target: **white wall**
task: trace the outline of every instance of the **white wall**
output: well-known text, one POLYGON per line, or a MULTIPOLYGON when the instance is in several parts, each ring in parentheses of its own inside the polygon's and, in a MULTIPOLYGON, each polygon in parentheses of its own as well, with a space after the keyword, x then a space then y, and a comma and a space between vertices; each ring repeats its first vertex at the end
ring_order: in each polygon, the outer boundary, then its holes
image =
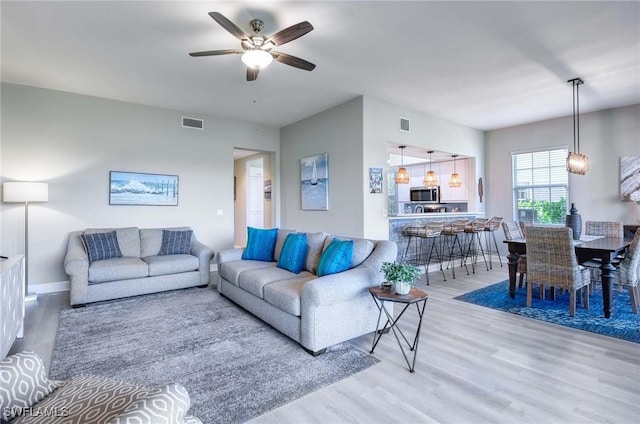
MULTIPOLYGON (((627 224, 638 224, 637 206, 632 202, 624 202, 620 200, 620 156, 640 155, 640 105, 625 107, 584 114, 580 115, 580 151, 588 156, 590 161, 590 170, 585 176, 569 174, 569 202, 575 203, 583 220, 621 220, 627 224)), ((512 200, 511 152, 521 150, 563 145, 573 148, 572 116, 486 132, 486 161, 487 177, 485 189, 487 197, 488 215, 501 216, 509 220, 513 219, 512 200)))
POLYGON ((468 161, 469 181, 474 183, 469 186, 468 210, 474 212, 484 212, 486 203, 480 203, 477 196, 477 183, 479 178, 484 176, 484 139, 483 132, 449 121, 365 96, 364 103, 364 126, 363 175, 365 195, 363 205, 365 228, 364 236, 377 239, 388 238, 388 227, 387 218, 383 217, 382 210, 386 210, 388 187, 386 179, 383 185, 384 194, 368 194, 368 171, 370 167, 382 167, 384 175, 387 176, 387 143, 397 143, 459 154, 475 158, 468 161), (406 133, 399 130, 401 116, 410 120, 410 132, 406 133))
MULTIPOLYGON (((256 133, 255 124, 207 117, 203 131, 181 128, 181 116, 190 114, 147 106, 18 85, 2 84, 1 99, 2 137, 1 180, 28 180, 49 182, 49 202, 30 205, 30 284, 64 281, 68 280, 62 266, 69 232, 90 227, 115 227, 124 226, 155 227, 185 225, 191 226, 199 240, 217 251, 233 246, 233 146, 279 152, 279 134, 277 129, 263 127, 256 133), (108 201, 109 170, 174 174, 179 176, 179 207, 142 206, 109 206, 108 201), (217 209, 223 210, 223 216, 216 216, 217 209)), ((3 226, 1 251, 5 254, 23 253, 23 205, 3 204, 1 221, 3 226)))
POLYGON ((359 97, 281 129, 281 212, 282 227, 304 231, 316 232, 321 231, 345 236, 360 237, 364 235, 362 203, 363 205, 362 124, 363 97, 359 97), (300 158, 328 152, 329 184, 329 211, 301 211, 300 186, 300 158))

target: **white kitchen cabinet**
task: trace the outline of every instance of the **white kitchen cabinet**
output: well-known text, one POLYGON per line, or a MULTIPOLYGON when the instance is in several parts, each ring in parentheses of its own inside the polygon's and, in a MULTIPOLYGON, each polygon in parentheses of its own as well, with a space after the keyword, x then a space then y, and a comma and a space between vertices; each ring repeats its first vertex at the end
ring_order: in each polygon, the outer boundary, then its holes
POLYGON ((462 187, 449 187, 448 183, 450 176, 454 171, 454 161, 440 162, 439 166, 440 201, 443 203, 452 202, 464 202, 468 201, 468 190, 467 165, 467 159, 460 159, 455 161, 455 170, 459 175, 462 182, 462 187))

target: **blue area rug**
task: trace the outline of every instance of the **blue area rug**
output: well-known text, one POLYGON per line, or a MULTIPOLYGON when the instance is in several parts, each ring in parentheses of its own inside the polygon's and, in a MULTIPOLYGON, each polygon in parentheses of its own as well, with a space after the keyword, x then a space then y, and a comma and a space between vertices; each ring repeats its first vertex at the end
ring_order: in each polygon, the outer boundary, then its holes
POLYGON ((459 296, 454 299, 543 321, 630 341, 636 343, 640 343, 640 316, 632 313, 628 291, 619 292, 616 288, 613 292, 613 303, 614 307, 610 319, 604 319, 602 293, 600 288, 596 289, 590 297, 589 309, 586 309, 577 304, 575 317, 569 317, 569 293, 560 293, 556 295, 556 300, 550 300, 547 290, 545 301, 536 297, 537 287, 534 287, 534 295, 531 308, 526 307, 526 288, 517 289, 515 298, 511 299, 508 294, 508 280, 501 282, 459 296))

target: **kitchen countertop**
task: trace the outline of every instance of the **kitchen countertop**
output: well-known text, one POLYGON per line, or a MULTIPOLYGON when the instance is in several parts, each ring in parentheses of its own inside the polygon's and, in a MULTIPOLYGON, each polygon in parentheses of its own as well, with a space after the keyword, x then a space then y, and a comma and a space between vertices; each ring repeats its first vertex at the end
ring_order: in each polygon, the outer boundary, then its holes
POLYGON ((403 219, 426 218, 435 218, 450 217, 465 216, 474 215, 480 217, 484 217, 485 212, 445 212, 441 213, 422 213, 400 214, 390 214, 387 218, 391 220, 394 219, 403 219))

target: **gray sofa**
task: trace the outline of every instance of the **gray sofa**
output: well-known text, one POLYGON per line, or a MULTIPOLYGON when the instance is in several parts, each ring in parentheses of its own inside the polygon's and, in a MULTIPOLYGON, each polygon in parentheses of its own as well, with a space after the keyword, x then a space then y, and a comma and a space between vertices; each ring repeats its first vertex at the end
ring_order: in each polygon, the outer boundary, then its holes
POLYGON ((159 255, 163 240, 163 230, 176 231, 191 230, 187 227, 141 229, 134 227, 110 229, 88 229, 84 231, 77 231, 70 234, 67 251, 64 262, 65 272, 70 276, 70 304, 77 307, 87 303, 197 286, 208 286, 210 278, 210 262, 215 252, 196 240, 195 234, 191 236, 190 254, 159 255), (82 234, 110 233, 116 231, 118 245, 122 257, 95 261, 90 263, 89 258, 81 237, 82 234))
POLYGON ((397 248, 395 241, 354 239, 354 251, 350 270, 320 277, 315 274, 321 254, 333 237, 323 233, 307 233, 307 254, 305 270, 296 274, 276 266, 282 245, 289 231, 279 229, 275 252, 275 263, 242 259, 243 249, 239 248, 219 252, 217 256, 218 272, 217 289, 220 293, 302 345, 309 352, 315 355, 323 353, 329 346, 375 331, 379 312, 367 288, 378 285, 383 279, 380 269, 383 262, 396 260, 397 248))

